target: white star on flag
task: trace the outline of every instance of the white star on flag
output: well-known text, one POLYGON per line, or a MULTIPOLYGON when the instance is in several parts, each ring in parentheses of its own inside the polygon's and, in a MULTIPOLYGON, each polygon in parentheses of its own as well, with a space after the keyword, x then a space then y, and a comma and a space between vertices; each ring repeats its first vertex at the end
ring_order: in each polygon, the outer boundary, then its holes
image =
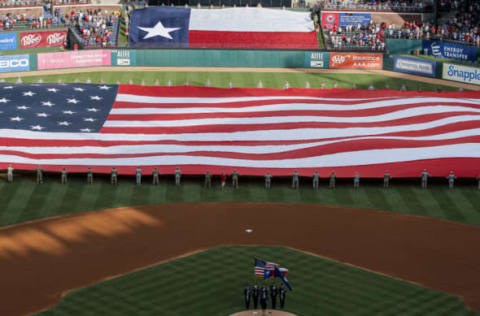
POLYGON ((84 118, 84 121, 93 122, 97 119, 91 118, 84 118))
POLYGON ((158 21, 156 25, 153 27, 137 27, 141 30, 147 32, 143 39, 146 39, 154 37, 159 36, 170 39, 174 38, 169 34, 182 28, 178 27, 174 28, 168 28, 164 27, 160 20, 158 21))
POLYGON ((23 92, 23 96, 33 96, 35 93, 31 91, 26 91, 28 92, 23 92))
POLYGON ((68 97, 67 101, 68 103, 72 103, 76 104, 79 103, 79 100, 75 99, 76 98, 70 99, 68 97))
POLYGON ((41 130, 45 128, 39 125, 34 125, 36 126, 31 126, 30 125, 31 129, 36 130, 41 130))
POLYGON ((30 108, 31 107, 28 107, 24 105, 20 106, 17 106, 17 109, 22 110, 26 110, 30 108))
POLYGON ((15 117, 11 117, 10 120, 13 121, 20 121, 24 119, 18 116, 15 117))
POLYGON ((53 92, 55 93, 60 90, 57 90, 59 89, 54 88, 50 88, 46 90, 49 92, 53 92))
POLYGON ((93 100, 100 100, 103 99, 99 96, 90 96, 90 99, 93 100))
POLYGON ((2 88, 4 89, 13 89, 13 86, 6 86, 4 87, 2 88))
POLYGON ((75 87, 74 90, 77 91, 83 92, 85 90, 83 88, 79 87, 75 87))
POLYGON ((63 111, 63 114, 67 114, 72 115, 75 113, 77 113, 70 110, 66 110, 68 111, 63 111))
POLYGON ((11 100, 5 99, 7 98, 2 98, 1 100, 0 98, 0 103, 6 103, 10 101, 11 100))
POLYGON ((99 110, 95 108, 87 108, 87 111, 92 112, 98 112, 99 110))
POLYGON ((92 131, 88 128, 83 128, 85 129, 80 129, 81 132, 88 132, 92 131))
POLYGON ((102 90, 108 90, 111 88, 109 86, 103 85, 104 86, 100 86, 98 87, 102 90))
POLYGON ((61 122, 58 122, 58 125, 64 126, 68 126, 72 123, 65 121, 61 122))
POLYGON ((42 105, 43 106, 53 107, 51 106, 55 105, 49 101, 45 102, 43 100, 42 105))
POLYGON ((35 114, 39 117, 47 117, 50 115, 46 113, 37 113, 35 114))

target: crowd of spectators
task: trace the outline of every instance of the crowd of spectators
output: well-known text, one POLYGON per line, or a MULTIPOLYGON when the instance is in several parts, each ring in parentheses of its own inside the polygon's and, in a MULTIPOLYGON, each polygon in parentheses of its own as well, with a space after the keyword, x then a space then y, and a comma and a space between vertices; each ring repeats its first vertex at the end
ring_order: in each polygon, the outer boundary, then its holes
POLYGON ((327 44, 331 44, 331 48, 335 50, 352 49, 356 49, 378 51, 383 51, 387 48, 384 39, 384 33, 386 26, 384 23, 380 24, 370 23, 363 25, 349 25, 342 27, 338 27, 334 26, 332 29, 325 31, 328 40, 327 44))
POLYGON ((433 0, 320 0, 320 7, 324 10, 355 10, 378 11, 412 12, 422 12, 431 11, 433 7, 433 0))

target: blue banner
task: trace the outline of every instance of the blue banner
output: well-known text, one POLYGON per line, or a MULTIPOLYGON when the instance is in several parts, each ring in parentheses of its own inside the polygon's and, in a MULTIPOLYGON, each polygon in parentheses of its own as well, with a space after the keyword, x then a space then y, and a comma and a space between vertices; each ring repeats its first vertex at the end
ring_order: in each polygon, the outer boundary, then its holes
POLYGON ((149 8, 138 9, 133 11, 130 16, 129 43, 132 46, 147 47, 188 47, 189 33, 190 9, 185 8, 165 7, 147 7, 149 8))
POLYGON ((0 33, 0 50, 16 50, 17 48, 17 38, 16 33, 0 33))
POLYGON ((357 13, 340 13, 339 18, 339 24, 340 26, 353 25, 357 25, 359 24, 364 25, 370 23, 371 18, 371 14, 357 13))
POLYGON ((10 72, 25 71, 29 71, 30 69, 29 59, 29 55, 9 55, 7 56, 0 56, 0 72, 10 72))
POLYGON ((434 61, 420 59, 407 57, 395 56, 394 59, 394 71, 399 72, 408 73, 422 76, 435 77, 436 71, 436 62, 434 61))
POLYGON ((474 47, 467 46, 450 43, 433 41, 427 40, 422 41, 422 47, 424 51, 427 51, 427 54, 439 58, 446 58, 467 61, 477 61, 478 49, 474 47))

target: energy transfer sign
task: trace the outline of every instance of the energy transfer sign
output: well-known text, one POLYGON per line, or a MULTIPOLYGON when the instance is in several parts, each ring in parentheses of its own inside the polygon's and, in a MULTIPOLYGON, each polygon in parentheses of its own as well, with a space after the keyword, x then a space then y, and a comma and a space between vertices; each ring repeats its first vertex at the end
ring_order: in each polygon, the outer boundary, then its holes
POLYGON ((12 55, 10 56, 0 56, 0 72, 10 72, 25 71, 29 71, 30 69, 29 59, 29 55, 12 55))
POLYGON ((435 77, 436 67, 436 61, 420 60, 415 58, 395 56, 394 59, 394 71, 413 74, 418 75, 431 77, 435 77))
POLYGON ((451 64, 447 63, 443 63, 443 73, 442 78, 445 79, 455 81, 472 84, 480 85, 480 69, 466 66, 451 64))
POLYGON ((478 49, 474 47, 442 42, 428 41, 426 40, 422 42, 423 51, 427 51, 428 55, 434 56, 438 58, 444 58, 461 60, 468 61, 476 61, 478 54, 478 49))

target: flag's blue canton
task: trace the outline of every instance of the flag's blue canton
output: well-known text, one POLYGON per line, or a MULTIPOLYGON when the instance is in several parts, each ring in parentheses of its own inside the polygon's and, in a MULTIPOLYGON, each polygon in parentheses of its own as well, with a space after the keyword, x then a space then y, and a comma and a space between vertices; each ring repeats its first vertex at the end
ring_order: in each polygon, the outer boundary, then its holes
POLYGON ((47 132, 95 133, 100 131, 113 105, 119 87, 115 85, 81 84, 0 84, 0 128, 47 132))
POLYGON ((130 18, 129 37, 130 46, 149 47, 188 47, 189 37, 189 31, 190 9, 169 7, 148 7, 150 8, 138 9, 133 11, 130 18), (157 35, 158 32, 151 32, 145 31, 145 28, 154 28, 159 23, 166 29, 178 29, 167 32, 171 39, 165 36, 157 35), (147 37, 148 33, 153 37, 147 37))
POLYGON ((255 263, 253 264, 257 267, 260 267, 265 268, 266 266, 266 261, 255 258, 254 257, 255 263))

